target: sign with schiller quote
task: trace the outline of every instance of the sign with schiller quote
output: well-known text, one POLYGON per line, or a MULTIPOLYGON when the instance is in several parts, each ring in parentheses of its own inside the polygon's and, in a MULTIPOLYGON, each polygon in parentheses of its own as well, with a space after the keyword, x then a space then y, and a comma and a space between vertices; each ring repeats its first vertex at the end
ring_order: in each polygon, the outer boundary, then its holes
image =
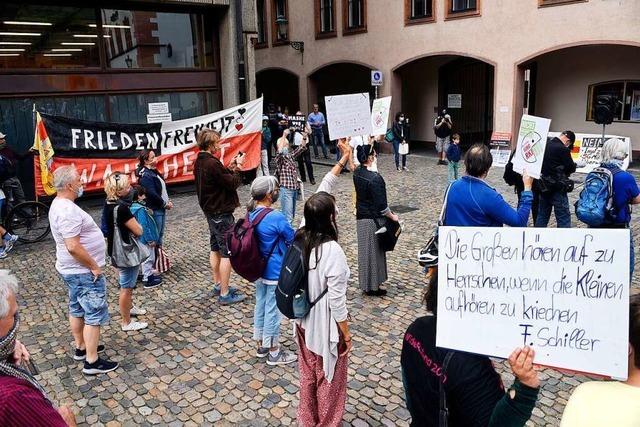
POLYGON ((505 358, 517 347, 530 346, 536 350, 535 363, 543 365, 623 379, 627 378, 629 287, 629 229, 552 229, 528 228, 439 227, 439 238, 437 346, 452 349, 505 358))

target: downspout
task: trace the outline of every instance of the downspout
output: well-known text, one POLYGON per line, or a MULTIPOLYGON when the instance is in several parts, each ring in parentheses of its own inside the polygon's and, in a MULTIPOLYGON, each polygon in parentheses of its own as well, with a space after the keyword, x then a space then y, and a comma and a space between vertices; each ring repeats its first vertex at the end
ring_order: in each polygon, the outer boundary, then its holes
POLYGON ((243 20, 243 15, 242 0, 235 0, 235 10, 236 38, 238 61, 238 73, 239 95, 239 103, 243 103, 247 102, 246 72, 245 61, 244 43, 243 20))

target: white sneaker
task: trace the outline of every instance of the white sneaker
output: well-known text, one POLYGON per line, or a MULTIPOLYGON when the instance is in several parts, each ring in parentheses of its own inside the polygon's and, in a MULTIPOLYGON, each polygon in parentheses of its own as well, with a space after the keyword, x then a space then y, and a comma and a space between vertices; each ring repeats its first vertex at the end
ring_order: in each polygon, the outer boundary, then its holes
POLYGON ((136 307, 138 306, 133 305, 130 311, 130 316, 138 316, 147 314, 147 310, 142 308, 136 307))
POLYGON ((132 331, 136 331, 144 329, 148 327, 148 323, 144 322, 131 321, 128 325, 124 326, 122 326, 122 331, 126 331, 127 332, 132 331))

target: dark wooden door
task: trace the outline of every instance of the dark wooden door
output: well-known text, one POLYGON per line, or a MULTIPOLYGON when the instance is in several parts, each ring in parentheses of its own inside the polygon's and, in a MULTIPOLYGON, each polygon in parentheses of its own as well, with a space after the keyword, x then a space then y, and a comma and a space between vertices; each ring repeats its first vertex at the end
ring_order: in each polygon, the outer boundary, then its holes
POLYGON ((469 146, 475 143, 488 143, 493 129, 493 115, 494 71, 493 66, 477 60, 468 58, 458 58, 440 67, 439 72, 439 99, 440 109, 446 108, 451 116, 454 125, 453 132, 461 135, 463 146, 469 146), (448 108, 448 98, 450 94, 461 94, 461 108, 448 108))

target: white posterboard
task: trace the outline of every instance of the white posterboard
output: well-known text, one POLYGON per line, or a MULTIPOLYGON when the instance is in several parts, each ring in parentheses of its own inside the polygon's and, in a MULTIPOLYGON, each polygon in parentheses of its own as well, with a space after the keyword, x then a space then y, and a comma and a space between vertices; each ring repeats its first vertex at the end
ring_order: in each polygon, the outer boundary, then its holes
POLYGON ((157 114, 147 114, 147 123, 151 124, 152 123, 171 122, 172 120, 172 113, 161 113, 157 114))
POLYGON ((153 115, 161 114, 165 114, 169 113, 169 103, 167 102, 159 102, 155 103, 149 103, 148 106, 148 114, 153 115))
POLYGON ((388 96, 390 97, 386 97, 375 99, 373 102, 371 117, 371 122, 372 128, 371 135, 374 136, 382 135, 386 134, 388 127, 388 121, 391 105, 392 96, 388 96))
MULTIPOLYGON (((572 157, 575 162, 584 162, 585 166, 576 170, 579 173, 589 173, 595 168, 600 166, 601 162, 601 153, 604 142, 601 134, 592 134, 576 133, 576 139, 574 144, 574 148, 572 152, 572 157)), ((631 141, 629 137, 610 135, 605 135, 605 141, 615 138, 623 140, 627 146, 627 156, 624 161, 622 167, 623 171, 627 169, 632 158, 631 141)), ((561 132, 550 132, 547 137, 552 138, 560 136, 561 132)))
POLYGON ((547 139, 546 137, 549 131, 551 120, 549 119, 527 115, 523 115, 520 126, 515 154, 513 158, 513 170, 518 173, 522 174, 525 169, 532 178, 539 179, 543 162, 547 139))
POLYGON ((325 96, 325 101, 329 134, 330 140, 336 140, 343 138, 360 135, 371 135, 371 113, 368 93, 355 94, 330 96, 325 96))
POLYGON ((536 352, 534 363, 622 379, 627 378, 629 286, 629 229, 551 229, 529 228, 439 227, 437 346, 463 351, 505 358, 517 347, 532 346, 536 352))
POLYGON ((462 94, 448 94, 447 99, 448 100, 447 104, 447 108, 456 109, 462 108, 462 94))

